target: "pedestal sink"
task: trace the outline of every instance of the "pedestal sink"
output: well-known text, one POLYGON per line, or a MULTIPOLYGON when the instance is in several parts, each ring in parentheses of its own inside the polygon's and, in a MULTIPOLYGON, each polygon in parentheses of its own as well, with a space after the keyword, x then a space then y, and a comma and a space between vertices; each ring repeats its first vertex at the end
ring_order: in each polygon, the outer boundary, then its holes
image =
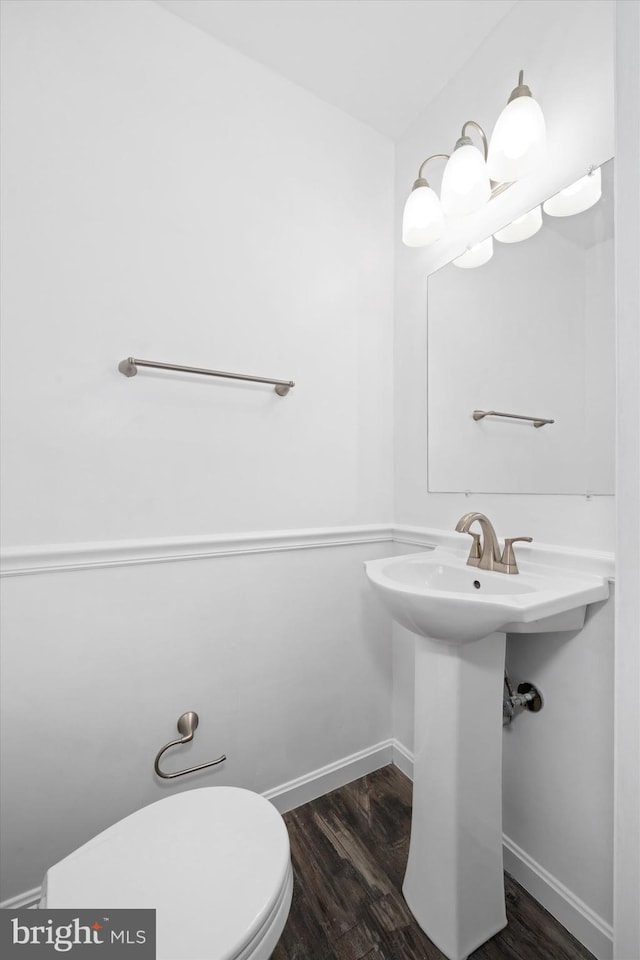
POLYGON ((580 629, 583 623, 587 604, 608 598, 608 584, 606 578, 529 563, 515 576, 468 566, 466 553, 438 547, 429 552, 370 561, 364 564, 371 584, 396 621, 420 637, 416 640, 415 693, 414 788, 410 851, 403 887, 404 896, 419 925, 449 960, 462 960, 506 925, 503 881, 501 780, 503 675, 507 632, 543 632, 580 629))

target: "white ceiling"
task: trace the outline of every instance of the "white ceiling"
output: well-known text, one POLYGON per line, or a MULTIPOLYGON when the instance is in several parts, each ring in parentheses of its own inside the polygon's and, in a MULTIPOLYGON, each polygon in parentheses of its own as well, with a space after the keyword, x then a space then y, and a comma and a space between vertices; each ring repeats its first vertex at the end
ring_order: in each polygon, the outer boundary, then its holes
POLYGON ((164 8, 386 135, 397 139, 428 105, 518 0, 155 0, 164 8))

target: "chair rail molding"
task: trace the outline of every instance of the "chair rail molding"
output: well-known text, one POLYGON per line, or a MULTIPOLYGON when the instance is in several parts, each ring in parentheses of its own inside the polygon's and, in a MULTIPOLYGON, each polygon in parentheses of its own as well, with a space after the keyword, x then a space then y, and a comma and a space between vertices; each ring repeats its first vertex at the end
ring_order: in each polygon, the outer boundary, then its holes
POLYGON ((390 541, 393 539, 391 524, 271 531, 205 535, 186 537, 161 538, 10 547, 2 551, 0 576, 5 577, 38 574, 56 571, 74 571, 84 569, 203 559, 237 555, 344 546, 390 541))
MULTIPOLYGON (((451 530, 387 523, 376 524, 206 535, 38 545, 7 547, 0 555, 0 578, 99 568, 203 559, 245 554, 272 553, 292 550, 340 547, 383 542, 426 549, 442 546, 452 549, 460 549, 460 535, 451 530)), ((563 568, 598 573, 614 581, 614 554, 535 542, 522 548, 523 554, 533 562, 550 563, 563 568)))

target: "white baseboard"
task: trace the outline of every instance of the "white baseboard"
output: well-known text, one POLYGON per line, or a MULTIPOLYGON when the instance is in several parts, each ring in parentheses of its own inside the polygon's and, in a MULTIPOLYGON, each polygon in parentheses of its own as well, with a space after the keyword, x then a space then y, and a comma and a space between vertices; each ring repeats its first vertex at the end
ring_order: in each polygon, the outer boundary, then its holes
POLYGON ((263 796, 271 801, 282 814, 286 812, 320 797, 365 775, 373 772, 393 762, 394 740, 388 739, 317 770, 264 792, 263 796))
POLYGON ((523 887, 599 960, 613 960, 613 928, 570 890, 531 857, 508 837, 503 834, 504 869, 523 887))
POLYGON ((395 739, 392 742, 393 763, 411 780, 413 780, 414 757, 412 753, 399 741, 395 739))
POLYGON ((14 910, 26 908, 35 908, 40 900, 42 892, 42 887, 37 887, 30 890, 1 902, 0 903, 0 909, 12 909, 14 910))

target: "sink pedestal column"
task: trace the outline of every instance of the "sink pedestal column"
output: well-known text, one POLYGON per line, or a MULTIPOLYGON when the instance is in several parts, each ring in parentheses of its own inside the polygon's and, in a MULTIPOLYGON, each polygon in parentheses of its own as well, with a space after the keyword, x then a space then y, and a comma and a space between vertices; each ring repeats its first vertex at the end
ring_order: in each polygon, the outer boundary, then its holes
POLYGON ((403 890, 408 906, 425 933, 450 960, 462 960, 506 925, 502 849, 502 703, 506 636, 496 632, 480 640, 462 644, 450 644, 421 637, 416 638, 415 679, 415 753, 413 803, 410 849, 403 890))

